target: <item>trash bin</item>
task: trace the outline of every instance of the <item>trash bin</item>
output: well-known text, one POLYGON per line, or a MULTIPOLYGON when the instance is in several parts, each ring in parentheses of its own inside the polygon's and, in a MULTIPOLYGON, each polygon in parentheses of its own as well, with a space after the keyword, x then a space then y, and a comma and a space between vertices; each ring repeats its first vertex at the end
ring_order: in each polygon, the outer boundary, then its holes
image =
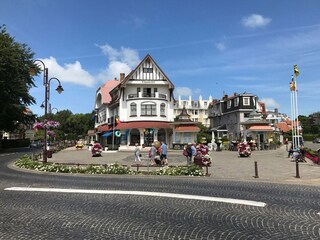
POLYGON ((52 150, 48 150, 47 153, 47 158, 52 158, 53 151, 52 150))

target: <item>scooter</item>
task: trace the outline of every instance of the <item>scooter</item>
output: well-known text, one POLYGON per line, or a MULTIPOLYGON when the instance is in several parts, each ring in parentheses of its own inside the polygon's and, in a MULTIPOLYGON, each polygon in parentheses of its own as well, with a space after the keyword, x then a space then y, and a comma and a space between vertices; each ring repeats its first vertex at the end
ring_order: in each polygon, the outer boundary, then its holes
POLYGON ((92 157, 97 156, 101 156, 102 151, 102 147, 99 143, 95 143, 92 147, 91 154, 92 152, 92 157))

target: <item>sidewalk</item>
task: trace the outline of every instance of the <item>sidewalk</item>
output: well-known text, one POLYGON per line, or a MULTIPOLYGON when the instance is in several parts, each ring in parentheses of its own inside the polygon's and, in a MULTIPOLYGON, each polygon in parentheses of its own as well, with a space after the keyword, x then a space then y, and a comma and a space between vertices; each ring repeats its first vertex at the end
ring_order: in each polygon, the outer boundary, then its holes
MULTIPOLYGON (((307 159, 307 163, 299 163, 299 172, 300 178, 296 178, 296 163, 287 158, 287 153, 284 146, 276 150, 253 151, 251 157, 247 158, 240 158, 237 151, 227 151, 215 152, 211 151, 210 154, 213 160, 212 165, 209 169, 210 179, 233 180, 244 180, 266 182, 299 183, 304 184, 320 186, 320 165, 316 165, 311 161, 307 159), (255 178, 255 160, 257 163, 258 174, 259 178, 255 178)), ((48 159, 48 162, 78 164, 109 164, 117 162, 122 165, 131 165, 135 164, 134 159, 133 152, 103 152, 101 157, 92 157, 91 152, 87 149, 77 150, 73 147, 53 154, 53 157, 48 159)), ((186 165, 186 159, 182 154, 182 150, 169 150, 168 156, 169 165, 186 165)), ((142 164, 147 165, 148 161, 148 153, 146 149, 142 149, 142 154, 142 164)))

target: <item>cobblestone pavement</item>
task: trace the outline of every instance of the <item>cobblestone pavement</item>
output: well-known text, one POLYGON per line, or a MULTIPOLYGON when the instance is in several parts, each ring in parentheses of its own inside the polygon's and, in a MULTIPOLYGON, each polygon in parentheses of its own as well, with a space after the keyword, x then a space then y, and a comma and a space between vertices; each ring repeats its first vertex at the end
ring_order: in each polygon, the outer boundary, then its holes
MULTIPOLYGON (((135 239, 139 240, 172 239, 292 239, 320 239, 320 195, 319 186, 294 185, 265 182, 258 179, 251 181, 242 181, 226 176, 227 180, 214 175, 204 178, 195 177, 135 176, 68 174, 41 173, 37 174, 33 171, 19 171, 5 166, 14 159, 15 155, 0 156, 0 239, 6 240, 17 239, 35 239, 39 240, 74 239, 135 239), (192 199, 170 198, 158 196, 78 193, 7 191, 12 187, 41 188, 55 189, 60 188, 66 189, 109 190, 138 191, 180 194, 192 196, 217 197, 227 199, 239 199, 262 202, 267 205, 263 207, 192 199)), ((132 163, 131 153, 115 154, 115 158, 105 154, 100 158, 92 158, 96 161, 114 162, 117 156, 124 163, 132 163)), ((70 149, 59 153, 73 156, 68 160, 77 159, 76 154, 83 156, 89 152, 87 150, 77 151, 70 149)), ((234 156, 232 152, 213 153, 217 163, 220 155, 234 156)), ((235 156, 233 160, 244 162, 253 159, 239 159, 235 156)), ((283 155, 283 164, 291 165, 283 155)), ((174 153, 170 151, 171 162, 174 162, 174 153)), ((185 161, 177 159, 178 163, 185 161)), ((80 159, 92 159, 89 153, 89 158, 80 159)), ((176 153, 178 159, 180 154, 176 153)))
MULTIPOLYGON (((251 157, 247 158, 241 158, 236 151, 232 151, 210 152, 213 162, 212 167, 209 167, 210 179, 224 179, 243 180, 276 182, 315 185, 320 186, 320 165, 316 165, 310 160, 304 163, 299 163, 299 174, 300 178, 296 178, 296 163, 291 161, 288 157, 284 146, 276 150, 258 151, 253 151, 251 157), (257 173, 259 178, 255 178, 256 175, 255 162, 257 162, 257 173)), ((109 164, 117 162, 120 164, 128 165, 135 164, 133 154, 133 152, 103 152, 101 157, 92 157, 88 149, 77 150, 73 147, 57 153, 49 160, 50 162, 63 163, 96 164, 109 164)), ((182 151, 170 150, 168 154, 169 165, 186 165, 186 158, 182 155, 182 151)), ((146 148, 142 152, 143 164, 148 165, 148 153, 146 148)))

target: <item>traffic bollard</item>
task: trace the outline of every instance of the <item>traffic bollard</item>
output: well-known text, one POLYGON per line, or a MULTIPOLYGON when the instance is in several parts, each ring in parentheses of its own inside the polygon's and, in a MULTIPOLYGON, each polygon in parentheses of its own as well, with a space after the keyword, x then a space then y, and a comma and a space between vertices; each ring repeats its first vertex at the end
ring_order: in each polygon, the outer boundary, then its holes
POLYGON ((255 176, 253 177, 258 178, 259 178, 258 173, 258 166, 257 161, 254 162, 255 172, 255 176))
POLYGON ((296 178, 300 178, 299 171, 299 163, 300 162, 296 161, 296 178))

